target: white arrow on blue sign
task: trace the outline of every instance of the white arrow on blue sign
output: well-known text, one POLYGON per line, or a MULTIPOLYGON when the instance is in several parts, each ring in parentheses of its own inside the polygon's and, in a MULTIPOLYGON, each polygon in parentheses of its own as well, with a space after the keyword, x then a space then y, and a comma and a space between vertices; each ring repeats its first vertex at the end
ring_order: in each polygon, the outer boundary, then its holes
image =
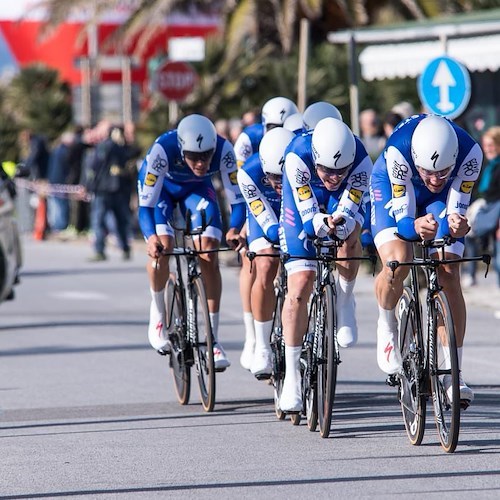
POLYGON ((452 119, 458 116, 464 111, 468 104, 471 96, 471 90, 470 77, 467 69, 460 63, 454 59, 446 56, 442 56, 434 59, 429 62, 420 76, 418 80, 418 91, 421 102, 431 113, 442 115, 452 119))

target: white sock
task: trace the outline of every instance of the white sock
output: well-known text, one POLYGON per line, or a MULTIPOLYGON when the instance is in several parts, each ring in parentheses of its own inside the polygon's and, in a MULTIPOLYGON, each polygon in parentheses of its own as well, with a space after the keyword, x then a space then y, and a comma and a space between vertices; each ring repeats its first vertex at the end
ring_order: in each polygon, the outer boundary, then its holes
POLYGON ((462 367, 463 350, 463 346, 461 347, 457 347, 457 349, 458 365, 460 372, 462 367))
POLYGON ((270 350, 270 336, 272 325, 272 320, 262 322, 260 321, 254 320, 255 336, 255 350, 270 350))
POLYGON ((378 326, 386 330, 393 332, 397 331, 397 320, 395 314, 395 308, 388 310, 384 309, 379 305, 378 307, 379 309, 378 326))
POLYGON ((286 368, 285 375, 285 379, 289 381, 293 385, 298 384, 300 380, 300 358, 302 350, 302 346, 291 346, 285 345, 285 364, 286 368))
POLYGON ((157 291, 150 289, 152 300, 155 305, 157 309, 157 311, 162 317, 164 316, 165 308, 164 293, 164 289, 157 291))
POLYGON ((219 317, 219 312, 214 313, 210 312, 209 313, 210 321, 211 325, 215 344, 216 343, 218 342, 218 337, 219 317))
POLYGON ((339 291, 341 291, 343 295, 348 296, 352 294, 355 286, 356 279, 355 279, 351 281, 346 281, 343 277, 339 275, 338 280, 339 291))
POLYGON ((245 312, 244 310, 243 314, 243 318, 245 330, 245 342, 255 343, 255 335, 256 337, 254 326, 254 320, 252 312, 245 312))

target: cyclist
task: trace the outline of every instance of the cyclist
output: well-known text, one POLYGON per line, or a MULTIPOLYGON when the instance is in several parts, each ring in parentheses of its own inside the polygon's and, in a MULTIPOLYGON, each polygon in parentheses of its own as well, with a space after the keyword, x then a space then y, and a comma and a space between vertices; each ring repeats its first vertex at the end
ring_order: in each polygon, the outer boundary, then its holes
POLYGON ((303 114, 303 130, 306 131, 314 129, 318 122, 323 119, 329 117, 335 118, 342 121, 342 117, 340 111, 332 104, 328 102, 324 101, 318 101, 313 103, 306 107, 303 114))
MULTIPOLYGON (((312 257, 315 253, 310 237, 325 237, 334 235, 344 241, 338 252, 339 257, 361 257, 360 232, 364 220, 363 195, 367 189, 372 168, 372 163, 362 143, 341 120, 329 117, 319 121, 315 128, 295 138, 289 146, 286 153, 281 220, 282 231, 280 237, 281 250, 295 256, 312 257)), ((300 362, 303 336, 306 332, 308 319, 307 302, 313 286, 316 270, 316 262, 298 258, 287 261, 288 291, 282 313, 285 344, 285 379, 279 405, 282 411, 291 412, 300 411, 302 406, 301 395, 300 362)), ((360 261, 338 262, 339 273, 338 288, 338 343, 343 347, 353 346, 357 340, 357 329, 353 291, 360 261)))
MULTIPOLYGON (((268 254, 274 254, 273 244, 278 244, 279 215, 281 202, 282 172, 286 147, 296 135, 291 131, 278 127, 265 134, 259 146, 259 153, 252 155, 238 172, 238 184, 247 204, 247 242, 250 251, 268 254)), ((255 348, 250 370, 258 379, 269 378, 272 369, 271 360, 270 339, 274 307, 274 291, 273 282, 277 272, 278 260, 271 258, 258 258, 254 261, 255 277, 251 290, 251 308, 254 319, 255 341, 255 348)))
MULTIPOLYGON (((474 184, 478 177, 482 163, 482 152, 479 145, 462 128, 440 116, 421 114, 412 116, 400 123, 391 136, 384 151, 375 163, 371 179, 372 231, 382 263, 392 260, 407 261, 412 258, 412 245, 396 237, 396 232, 406 238, 429 240, 449 234, 458 240, 446 249, 446 259, 461 258, 464 250, 463 238, 470 228, 465 216, 474 184)), ((403 290, 403 281, 408 273, 408 267, 399 267, 394 274, 386 265, 376 278, 375 287, 379 310, 377 333, 377 362, 382 371, 391 374, 399 372, 401 362, 397 341, 397 324, 395 308, 403 290)), ((447 264, 438 268, 440 282, 448 296, 454 322, 458 349, 459 369, 461 365, 466 318, 465 305, 461 289, 458 264, 447 264)), ((460 376, 460 391, 461 399, 472 401, 473 393, 460 376)))
MULTIPOLYGON (((164 288, 169 275, 168 256, 162 255, 162 250, 172 251, 174 243, 174 231, 169 222, 177 205, 183 213, 188 210, 192 213, 191 224, 193 228, 201 226, 201 209, 205 210, 207 220, 209 224, 201 238, 201 248, 205 250, 219 248, 222 232, 222 225, 220 212, 211 178, 215 173, 220 172, 227 197, 232 208, 230 228, 226 235, 228 245, 238 239, 239 230, 244 221, 245 204, 237 184, 236 173, 236 162, 233 148, 229 141, 217 135, 213 123, 203 115, 193 114, 187 116, 180 121, 177 129, 169 131, 158 137, 150 148, 142 164, 138 177, 139 219, 140 226, 147 243, 147 253, 149 257, 147 269, 152 297, 148 335, 151 346, 161 354, 168 352, 168 339, 165 327, 165 317, 164 288)), ((221 289, 221 278, 217 253, 200 254, 200 266, 205 285, 214 339, 214 351, 215 369, 220 370, 227 368, 230 363, 218 339, 218 330, 221 289)))
MULTIPOLYGON (((282 127, 287 117, 298 112, 296 104, 286 97, 278 96, 267 100, 261 109, 262 122, 250 125, 244 129, 235 142, 235 151, 238 168, 242 166, 250 156, 258 152, 260 142, 266 132, 276 127, 282 127)), ((251 308, 250 294, 255 276, 250 270, 250 261, 244 257, 245 249, 242 248, 242 267, 240 273, 240 292, 243 308, 243 317, 245 329, 245 338, 244 347, 240 357, 240 364, 246 369, 251 370, 255 346, 255 340, 254 319, 251 308)), ((242 235, 247 231, 244 229, 242 235)))

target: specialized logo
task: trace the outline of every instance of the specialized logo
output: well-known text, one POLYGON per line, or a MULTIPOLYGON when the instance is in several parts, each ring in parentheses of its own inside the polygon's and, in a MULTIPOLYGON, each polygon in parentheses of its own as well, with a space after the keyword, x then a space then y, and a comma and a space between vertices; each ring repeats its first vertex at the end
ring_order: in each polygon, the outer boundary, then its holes
POLYGON ((254 216, 257 216, 261 214, 264 210, 264 205, 261 199, 260 198, 256 200, 255 200, 250 203, 250 209, 254 216))
POLYGON ((156 183, 158 176, 155 175, 151 173, 148 173, 146 176, 145 181, 146 182, 144 182, 146 186, 154 186, 156 183))
POLYGON ((351 201, 359 205, 361 201, 362 197, 362 191, 357 189, 352 188, 349 190, 349 194, 348 196, 351 201))
POLYGON ((198 144, 200 150, 202 145, 203 139, 203 137, 201 133, 200 133, 197 138, 196 141, 198 144))
POLYGON ((300 201, 304 201, 309 199, 312 197, 312 193, 311 189, 307 184, 306 186, 302 186, 297 188, 298 197, 300 201))
POLYGON ((403 197, 406 193, 406 187, 401 185, 393 184, 392 187, 393 196, 394 198, 398 198, 403 197))
POLYGON ((236 185, 238 184, 237 177, 237 171, 234 171, 229 174, 229 178, 232 185, 236 185))
POLYGON ((391 353, 394 348, 394 346, 389 342, 385 348, 384 351, 385 354, 387 354, 387 358, 386 356, 387 362, 389 362, 389 358, 391 353))
POLYGON ((463 181, 460 186, 460 191, 467 194, 471 193, 472 190, 474 185, 474 182, 470 181, 463 181))
POLYGON ((436 169, 436 162, 439 158, 440 155, 439 155, 436 150, 431 157, 431 159, 433 162, 433 168, 436 169))
POLYGON ((340 158, 341 158, 341 154, 340 150, 338 151, 337 151, 333 158, 334 159, 334 163, 336 167, 337 165, 337 163, 340 158))

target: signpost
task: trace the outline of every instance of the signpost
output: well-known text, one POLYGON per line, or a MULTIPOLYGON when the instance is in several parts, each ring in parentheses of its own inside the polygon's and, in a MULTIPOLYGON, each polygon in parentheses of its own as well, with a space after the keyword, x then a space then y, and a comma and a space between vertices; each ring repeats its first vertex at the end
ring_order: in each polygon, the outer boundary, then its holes
POLYGON ((155 75, 154 88, 164 96, 167 100, 172 101, 180 102, 184 101, 193 90, 198 78, 197 74, 190 64, 178 61, 167 61, 157 68, 155 75))
POLYGON ((467 69, 460 63, 454 59, 446 56, 442 56, 431 60, 425 68, 418 80, 418 90, 420 99, 424 106, 432 113, 441 115, 453 119, 459 116, 466 108, 469 102, 471 95, 471 87, 469 74, 467 69))

